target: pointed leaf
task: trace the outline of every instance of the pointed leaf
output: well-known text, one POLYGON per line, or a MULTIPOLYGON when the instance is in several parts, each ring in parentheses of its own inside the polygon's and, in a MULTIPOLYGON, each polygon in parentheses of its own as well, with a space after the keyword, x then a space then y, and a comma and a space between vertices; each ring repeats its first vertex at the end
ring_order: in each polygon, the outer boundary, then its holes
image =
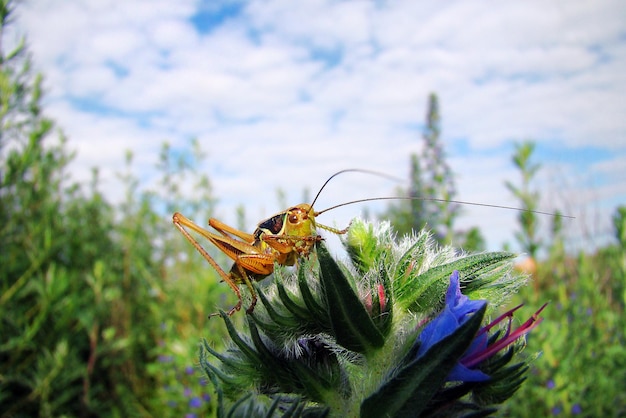
POLYGON ((200 363, 213 385, 217 395, 217 403, 218 405, 216 414, 218 418, 223 418, 225 414, 224 401, 224 396, 222 388, 217 375, 213 371, 214 369, 212 365, 208 362, 207 357, 202 348, 207 349, 209 351, 213 351, 209 346, 207 341, 203 339, 201 348, 200 363))
POLYGON ((412 269, 417 268, 422 265, 427 257, 427 254, 430 248, 428 244, 429 240, 432 240, 431 235, 424 230, 422 230, 417 236, 414 243, 403 254, 398 261, 396 271, 394 275, 396 278, 398 288, 399 287, 403 286, 408 278, 410 278, 410 273, 412 269))
POLYGON ((219 312, 225 323, 228 332, 230 336, 233 341, 241 351, 249 360, 253 364, 257 364, 262 363, 261 359, 259 355, 252 347, 248 345, 238 333, 229 317, 225 312, 220 310, 219 312))
POLYGON ((281 300, 287 309, 293 314, 299 318, 306 318, 310 316, 310 314, 306 307, 301 306, 292 299, 285 288, 281 280, 276 281, 277 290, 281 300))
POLYGON ((308 310, 312 312, 320 325, 325 324, 321 328, 328 329, 329 327, 328 321, 326 317, 326 312, 322 306, 317 300, 311 291, 307 282, 306 278, 305 269, 305 265, 301 265, 298 271, 298 285, 304 302, 308 310))
POLYGON ((267 332, 278 331, 286 327, 293 328, 298 325, 292 316, 283 315, 276 310, 271 302, 267 298, 263 292, 256 283, 252 283, 269 317, 274 323, 269 323, 261 321, 255 310, 251 314, 257 324, 267 332))
POLYGON ((374 230, 374 225, 365 223, 359 220, 351 224, 348 234, 344 242, 345 247, 353 265, 356 267, 360 274, 364 274, 374 266, 377 260, 381 258, 381 250, 384 246, 379 245, 379 239, 374 230))
POLYGON ((396 299, 399 304, 406 309, 410 309, 419 306, 430 306, 441 298, 448 284, 448 279, 454 270, 458 270, 464 278, 467 278, 489 268, 496 268, 498 264, 514 257, 516 255, 505 252, 498 252, 496 253, 487 253, 468 256, 446 264, 434 267, 423 273, 406 280, 396 291, 396 299), (440 287, 439 291, 430 288, 433 286, 440 287))
POLYGON ((384 338, 373 322, 363 304, 355 292, 341 269, 330 255, 324 245, 317 244, 317 249, 320 265, 320 277, 334 337, 340 345, 350 350, 362 353, 384 346, 384 338))

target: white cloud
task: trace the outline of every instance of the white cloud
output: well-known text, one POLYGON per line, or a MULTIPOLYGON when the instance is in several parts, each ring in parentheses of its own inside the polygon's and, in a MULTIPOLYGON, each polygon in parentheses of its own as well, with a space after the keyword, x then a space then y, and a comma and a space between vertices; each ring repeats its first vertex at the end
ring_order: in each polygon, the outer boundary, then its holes
MULTIPOLYGON (((275 188, 286 189, 289 198, 299 200, 305 186, 313 192, 331 172, 348 167, 365 167, 402 176, 408 172, 408 153, 417 151, 427 95, 432 91, 440 95, 444 144, 457 172, 460 199, 514 206, 502 182, 517 175, 510 166, 511 140, 533 138, 548 149, 566 147, 570 153, 590 147, 611 149, 612 156, 586 166, 583 158, 561 163, 567 175, 603 176, 602 168, 625 159, 626 42, 623 37, 622 6, 618 1, 582 2, 528 2, 509 4, 480 1, 449 3, 420 2, 310 1, 261 0, 242 4, 241 14, 230 17, 205 35, 195 30, 190 20, 199 7, 212 8, 214 3, 154 1, 41 1, 19 8, 20 25, 28 34, 36 65, 46 76, 51 114, 70 135, 70 145, 80 151, 73 168, 78 179, 86 179, 91 165, 100 164, 109 192, 114 195, 114 172, 122 166, 124 149, 134 149, 143 179, 152 179, 161 141, 167 140, 177 147, 184 147, 192 136, 198 137, 210 158, 202 170, 211 178, 227 221, 233 222, 235 204, 244 203, 252 215, 261 206, 267 216, 275 211, 275 188), (73 105, 70 98, 110 110, 106 114, 90 113, 73 105)), ((326 204, 393 192, 394 184, 356 175, 342 178, 322 196, 326 204)), ((487 227, 494 246, 511 236, 515 213, 467 207, 470 220, 487 227)), ((611 195, 626 196, 626 186, 614 178, 606 181, 598 195, 613 202, 611 195)), ((344 222, 359 208, 349 207, 331 217, 344 222)))

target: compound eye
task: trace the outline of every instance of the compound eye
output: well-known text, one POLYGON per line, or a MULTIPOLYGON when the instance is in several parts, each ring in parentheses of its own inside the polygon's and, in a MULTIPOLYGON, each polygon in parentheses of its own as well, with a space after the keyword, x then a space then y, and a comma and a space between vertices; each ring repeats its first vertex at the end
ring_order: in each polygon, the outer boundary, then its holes
POLYGON ((295 214, 290 214, 288 217, 288 221, 292 224, 294 224, 298 222, 298 216, 295 214))

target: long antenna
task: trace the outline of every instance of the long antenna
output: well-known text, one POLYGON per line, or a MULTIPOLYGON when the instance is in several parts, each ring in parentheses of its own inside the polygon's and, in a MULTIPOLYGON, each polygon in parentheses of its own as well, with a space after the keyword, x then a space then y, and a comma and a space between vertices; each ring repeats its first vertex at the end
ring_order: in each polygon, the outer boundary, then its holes
MULTIPOLYGON (((310 207, 314 207, 314 205, 320 195, 322 191, 330 181, 335 177, 343 173, 350 172, 358 172, 363 173, 370 174, 400 182, 404 181, 404 180, 394 176, 384 173, 366 169, 353 168, 341 170, 335 173, 328 178, 321 187, 313 200, 310 205, 310 207)), ((353 203, 357 203, 356 202, 350 202, 345 204, 353 203)))
POLYGON ((317 216, 323 213, 340 207, 363 202, 385 200, 415 200, 432 201, 454 203, 475 206, 512 210, 522 212, 528 212, 538 214, 571 219, 575 219, 575 216, 566 215, 535 210, 530 210, 521 208, 499 205, 453 200, 440 199, 436 198, 414 197, 376 197, 372 198, 368 198, 355 200, 336 205, 314 213, 317 216))

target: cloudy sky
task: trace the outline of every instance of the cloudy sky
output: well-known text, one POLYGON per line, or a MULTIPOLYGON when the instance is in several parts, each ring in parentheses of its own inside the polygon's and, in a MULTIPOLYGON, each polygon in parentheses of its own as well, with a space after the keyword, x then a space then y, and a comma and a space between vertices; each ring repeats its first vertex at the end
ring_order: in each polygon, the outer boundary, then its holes
MULTIPOLYGON (((462 200, 511 206, 518 205, 502 183, 520 179, 510 160, 514 142, 532 138, 538 145, 536 160, 544 166, 536 185, 544 195, 543 210, 559 209, 578 218, 567 224, 575 241, 598 240, 610 234, 610 216, 618 204, 626 204, 626 6, 620 0, 492 2, 265 0, 254 1, 146 0, 30 0, 18 8, 18 29, 27 36, 36 67, 46 75, 46 110, 65 131, 78 155, 71 168, 75 179, 88 180, 92 166, 100 167, 104 191, 114 200, 120 197, 115 172, 122 170, 125 150, 135 151, 136 170, 147 188, 157 180, 155 168, 161 143, 167 140, 182 153, 196 137, 209 157, 200 169, 210 177, 219 201, 217 215, 226 222, 235 222, 235 206, 245 204, 249 226, 279 210, 276 189, 284 189, 289 203, 299 203, 304 187, 314 192, 332 172, 346 168, 363 167, 406 178, 410 153, 418 151, 429 92, 439 94, 444 147, 457 178, 458 197, 462 200)), ((319 209, 351 199, 394 194, 396 183, 356 173, 338 177, 319 200, 319 209)), ((458 227, 480 225, 492 249, 500 248, 503 241, 512 241, 516 213, 503 210, 467 207, 458 227)), ((325 214, 325 223, 341 225, 363 209, 357 205, 325 214)))

